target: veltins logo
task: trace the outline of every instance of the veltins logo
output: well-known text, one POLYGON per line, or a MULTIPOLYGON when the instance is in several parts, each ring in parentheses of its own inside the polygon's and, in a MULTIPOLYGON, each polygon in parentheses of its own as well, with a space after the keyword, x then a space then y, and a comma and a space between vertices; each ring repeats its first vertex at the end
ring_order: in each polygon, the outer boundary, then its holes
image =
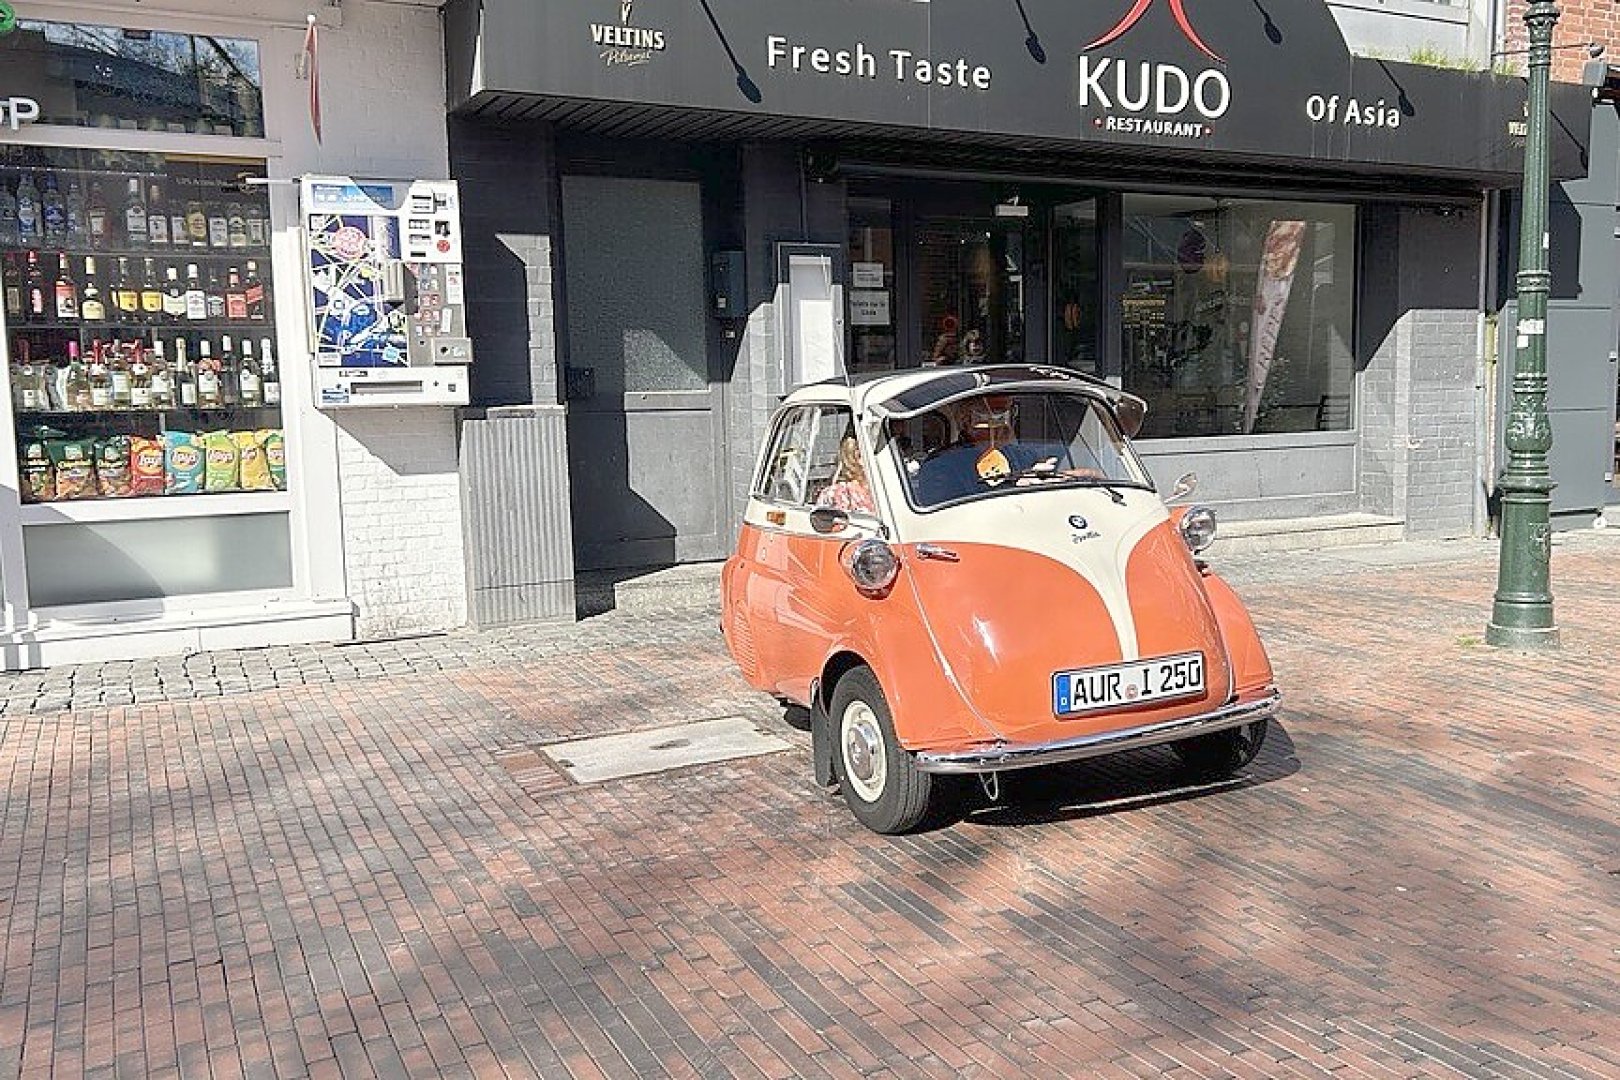
MULTIPOLYGON (((1199 139, 1213 135, 1212 122, 1224 116, 1231 106, 1231 86, 1224 71, 1211 67, 1194 73, 1168 60, 1129 62, 1114 56, 1092 54, 1120 40, 1140 22, 1156 0, 1137 0, 1115 26, 1088 45, 1078 58, 1078 104, 1083 108, 1100 108, 1105 114, 1093 117, 1093 127, 1112 132, 1199 139)), ((1185 0, 1168 0, 1171 14, 1183 37, 1200 53, 1218 65, 1226 62, 1199 35, 1185 9, 1185 0)))
POLYGON ((637 66, 648 62, 666 47, 665 31, 631 25, 635 0, 619 0, 619 23, 599 23, 591 25, 592 38, 602 60, 609 66, 637 66))

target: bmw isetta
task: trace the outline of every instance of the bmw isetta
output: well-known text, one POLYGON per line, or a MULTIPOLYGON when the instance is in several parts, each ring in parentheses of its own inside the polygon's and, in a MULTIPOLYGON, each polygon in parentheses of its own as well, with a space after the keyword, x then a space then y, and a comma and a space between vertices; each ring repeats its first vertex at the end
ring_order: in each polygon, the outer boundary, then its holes
POLYGON ((775 415, 758 463, 737 549, 722 571, 722 625, 729 651, 752 686, 810 710, 814 769, 818 784, 838 784, 855 818, 880 834, 917 828, 960 776, 977 774, 988 783, 1005 772, 1169 743, 1189 769, 1205 777, 1231 774, 1255 758, 1279 699, 1268 658, 1242 601, 1197 555, 1214 539, 1215 516, 1203 506, 1168 508, 1130 443, 1146 412, 1143 401, 1102 381, 1065 369, 1012 365, 924 370, 802 387, 789 395, 775 415))

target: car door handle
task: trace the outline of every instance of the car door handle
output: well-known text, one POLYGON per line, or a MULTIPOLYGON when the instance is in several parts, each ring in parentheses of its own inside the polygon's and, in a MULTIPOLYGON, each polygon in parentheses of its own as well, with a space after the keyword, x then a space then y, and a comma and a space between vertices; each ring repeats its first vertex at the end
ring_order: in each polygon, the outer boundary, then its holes
POLYGON ((960 561, 960 557, 955 551, 930 543, 917 544, 916 551, 919 558, 930 560, 955 563, 960 561))

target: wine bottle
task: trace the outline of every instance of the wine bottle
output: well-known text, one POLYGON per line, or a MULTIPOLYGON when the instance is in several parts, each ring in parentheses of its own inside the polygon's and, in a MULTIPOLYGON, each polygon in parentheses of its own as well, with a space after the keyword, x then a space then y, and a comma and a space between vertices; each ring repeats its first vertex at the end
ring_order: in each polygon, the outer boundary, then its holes
POLYGON ((130 176, 128 183, 124 209, 124 227, 127 244, 131 247, 144 247, 148 241, 148 213, 140 179, 134 176, 130 176))
POLYGON ((185 339, 176 337, 175 342, 175 371, 174 376, 177 400, 182 408, 195 408, 198 403, 198 395, 196 375, 187 357, 185 339))
POLYGON ((117 271, 113 286, 113 295, 116 318, 121 324, 130 325, 139 324, 141 309, 139 287, 130 277, 127 257, 119 257, 117 261, 117 271))
POLYGON ((166 210, 162 182, 154 177, 149 183, 146 203, 147 221, 147 232, 149 243, 155 247, 166 247, 171 244, 170 231, 170 219, 166 210))
POLYGON ((196 377, 196 394, 198 407, 206 409, 219 407, 221 405, 219 371, 211 355, 210 341, 205 338, 200 341, 196 377))
POLYGON ((179 281, 177 268, 171 265, 166 268, 166 278, 162 306, 165 321, 172 323, 183 321, 187 316, 186 290, 179 281))
POLYGON ((164 297, 155 268, 155 260, 146 257, 143 261, 143 270, 140 281, 140 307, 144 321, 150 324, 161 323, 164 319, 164 297))
POLYGON ((152 408, 160 410, 172 408, 174 404, 174 393, 173 378, 165 363, 165 352, 163 343, 160 339, 154 338, 149 359, 150 375, 150 400, 152 408))
POLYGON ((202 321, 208 318, 206 298, 199 275, 197 263, 187 264, 186 289, 184 295, 185 315, 188 321, 202 321))
POLYGON ((259 368, 254 359, 251 340, 243 339, 241 343, 241 353, 238 366, 238 386, 240 401, 244 407, 257 407, 263 403, 262 376, 259 368))
POLYGON ((260 361, 262 380, 262 395, 264 404, 268 406, 278 406, 281 400, 281 387, 279 375, 272 351, 271 338, 260 338, 260 361))

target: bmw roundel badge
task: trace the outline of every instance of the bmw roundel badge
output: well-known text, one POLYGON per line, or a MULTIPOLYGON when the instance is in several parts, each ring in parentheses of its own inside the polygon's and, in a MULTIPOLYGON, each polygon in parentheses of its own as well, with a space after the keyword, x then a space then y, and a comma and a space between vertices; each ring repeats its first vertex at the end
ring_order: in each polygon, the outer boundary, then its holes
POLYGON ((1078 531, 1085 531, 1089 526, 1088 520, 1079 514, 1069 516, 1068 522, 1071 527, 1078 531))

